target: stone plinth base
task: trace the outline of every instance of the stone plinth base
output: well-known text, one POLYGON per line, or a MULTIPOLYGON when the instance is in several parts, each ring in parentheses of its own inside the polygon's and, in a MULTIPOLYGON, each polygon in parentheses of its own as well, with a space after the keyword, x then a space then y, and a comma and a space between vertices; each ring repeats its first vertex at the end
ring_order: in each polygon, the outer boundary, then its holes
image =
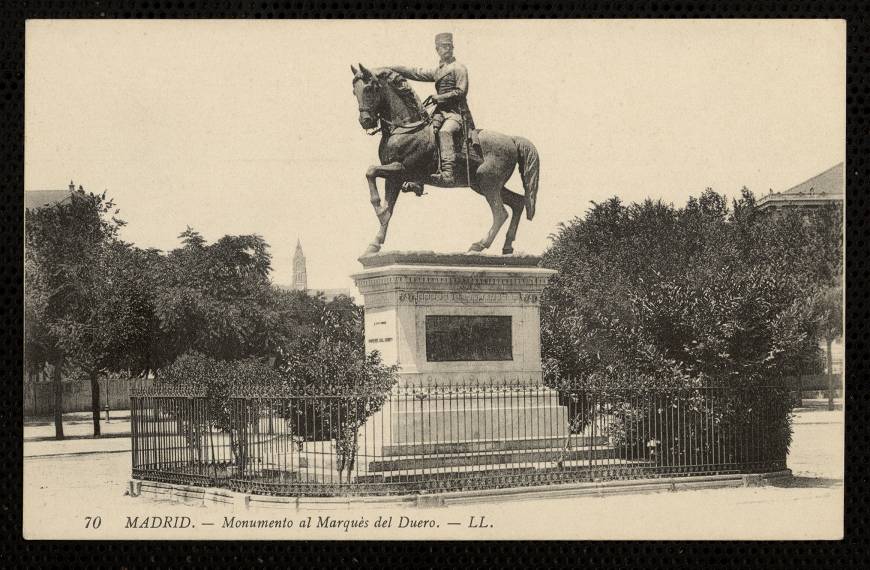
POLYGON ((460 466, 466 461, 504 460, 473 446, 487 442, 516 442, 511 454, 524 449, 540 450, 543 444, 558 449, 568 435, 567 407, 560 406, 556 392, 542 385, 540 350, 540 296, 554 270, 538 267, 539 258, 528 256, 499 256, 410 252, 386 252, 359 258, 365 270, 352 276, 364 298, 366 348, 379 351, 386 363, 399 365, 399 385, 382 410, 371 417, 359 432, 360 453, 370 470, 383 470, 385 458, 403 456, 403 469, 436 465, 460 466), (408 450, 431 449, 420 457, 407 457, 408 450))
POLYGON ((543 387, 538 387, 532 390, 524 390, 516 394, 506 393, 473 392, 455 394, 433 395, 423 398, 400 396, 391 399, 380 413, 389 418, 388 422, 381 418, 373 418, 373 422, 384 421, 382 431, 384 438, 393 445, 408 444, 428 444, 498 440, 518 440, 567 435, 567 407, 559 405, 557 392, 543 387))
POLYGON ((549 388, 538 386, 513 393, 509 391, 468 390, 464 393, 420 395, 394 395, 379 412, 372 416, 359 432, 361 477, 387 472, 398 472, 434 469, 441 472, 469 467, 508 465, 554 456, 569 442, 567 407, 559 405, 557 393, 549 388))

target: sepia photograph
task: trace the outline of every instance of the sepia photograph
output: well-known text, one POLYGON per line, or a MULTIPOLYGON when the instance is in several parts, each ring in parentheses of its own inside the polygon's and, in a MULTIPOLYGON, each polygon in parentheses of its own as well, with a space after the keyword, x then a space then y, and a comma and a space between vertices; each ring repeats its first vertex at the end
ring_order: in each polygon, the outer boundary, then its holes
POLYGON ((90 20, 36 19, 26 21, 24 139, 23 536, 29 540, 840 540, 844 534, 846 89, 845 20, 90 20))

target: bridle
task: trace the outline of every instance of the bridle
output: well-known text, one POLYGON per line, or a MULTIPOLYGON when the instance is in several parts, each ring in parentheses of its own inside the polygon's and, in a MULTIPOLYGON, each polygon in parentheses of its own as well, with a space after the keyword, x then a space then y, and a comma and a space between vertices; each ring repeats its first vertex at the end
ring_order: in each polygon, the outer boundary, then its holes
POLYGON ((365 112, 374 117, 380 122, 379 126, 369 130, 365 130, 366 134, 370 136, 374 136, 380 132, 383 132, 388 135, 393 134, 407 134, 415 132, 431 122, 431 118, 425 110, 423 112, 424 116, 421 120, 411 123, 401 124, 390 121, 382 117, 380 113, 373 107, 365 107, 361 105, 357 109, 361 113, 365 112), (397 132, 401 129, 407 129, 402 132, 397 132))

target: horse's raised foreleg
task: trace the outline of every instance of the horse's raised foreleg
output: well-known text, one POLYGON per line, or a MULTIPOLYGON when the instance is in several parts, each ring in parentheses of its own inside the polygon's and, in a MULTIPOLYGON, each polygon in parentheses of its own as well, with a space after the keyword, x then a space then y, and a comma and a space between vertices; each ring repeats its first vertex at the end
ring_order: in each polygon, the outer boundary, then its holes
POLYGON ((385 239, 387 228, 393 207, 399 192, 404 171, 404 166, 400 163, 396 162, 385 165, 373 165, 367 169, 366 176, 370 193, 370 200, 380 223, 380 228, 373 242, 368 247, 365 253, 373 253, 378 252, 385 239), (377 178, 384 178, 386 182, 385 192, 386 204, 382 204, 377 186, 377 178))
POLYGON ((513 192, 504 186, 500 191, 502 200, 506 204, 511 208, 511 216, 509 225, 507 230, 502 253, 506 255, 513 253, 513 249, 512 244, 516 237, 517 230, 523 211, 525 205, 525 201, 523 196, 513 192))
POLYGON ((365 175, 368 183, 370 194, 370 201, 375 209, 376 213, 380 217, 384 210, 379 194, 377 186, 377 178, 400 178, 404 172, 404 167, 399 161, 385 165, 373 165, 368 168, 365 175))

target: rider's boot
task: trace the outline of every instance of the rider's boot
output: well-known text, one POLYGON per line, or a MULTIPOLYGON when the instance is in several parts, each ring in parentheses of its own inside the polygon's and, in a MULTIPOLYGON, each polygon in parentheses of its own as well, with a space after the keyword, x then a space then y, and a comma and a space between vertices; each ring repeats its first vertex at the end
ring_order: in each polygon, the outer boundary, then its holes
POLYGON ((439 141, 441 160, 440 171, 431 176, 433 182, 447 186, 452 186, 456 184, 454 174, 456 159, 453 137, 446 133, 439 133, 439 141))

